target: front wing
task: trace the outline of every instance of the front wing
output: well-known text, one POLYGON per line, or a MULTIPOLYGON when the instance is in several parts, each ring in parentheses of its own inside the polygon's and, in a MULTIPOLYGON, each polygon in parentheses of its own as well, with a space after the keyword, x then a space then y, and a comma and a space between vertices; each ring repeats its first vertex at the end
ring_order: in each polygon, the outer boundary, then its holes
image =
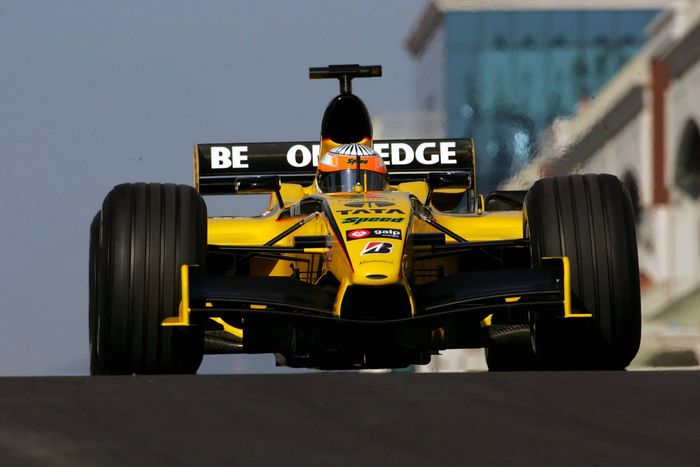
POLYGON ((182 300, 177 315, 163 321, 163 326, 187 326, 218 318, 237 322, 254 316, 257 323, 261 320, 283 321, 293 326, 313 321, 335 327, 377 327, 421 324, 438 325, 448 319, 463 317, 480 321, 498 309, 524 307, 531 310, 546 310, 557 316, 568 317, 587 317, 591 315, 572 313, 568 257, 543 258, 543 269, 521 269, 467 272, 450 275, 431 283, 414 286, 412 290, 416 304, 414 316, 388 319, 352 319, 334 315, 336 293, 290 277, 244 276, 213 276, 203 274, 183 264, 181 274, 182 300))

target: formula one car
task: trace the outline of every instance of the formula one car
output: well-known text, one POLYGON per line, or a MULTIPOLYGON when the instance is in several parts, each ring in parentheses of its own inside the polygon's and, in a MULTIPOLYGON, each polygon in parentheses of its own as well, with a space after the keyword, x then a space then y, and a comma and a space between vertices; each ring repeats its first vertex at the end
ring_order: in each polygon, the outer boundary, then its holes
POLYGON ((425 364, 443 349, 484 348, 490 370, 565 369, 623 369, 638 351, 640 336, 640 299, 635 227, 630 196, 617 178, 610 175, 575 175, 541 179, 527 191, 495 191, 484 197, 476 191, 474 143, 469 139, 400 140, 374 141, 368 110, 351 89, 352 79, 381 76, 380 66, 339 65, 310 69, 310 79, 338 78, 341 93, 332 99, 323 116, 320 142, 197 144, 194 151, 194 186, 142 183, 117 185, 107 196, 90 229, 90 328, 92 374, 195 373, 205 353, 274 353, 278 365, 327 369, 394 368, 425 364), (269 206, 255 217, 208 217, 203 196, 258 194, 269 194, 269 206))

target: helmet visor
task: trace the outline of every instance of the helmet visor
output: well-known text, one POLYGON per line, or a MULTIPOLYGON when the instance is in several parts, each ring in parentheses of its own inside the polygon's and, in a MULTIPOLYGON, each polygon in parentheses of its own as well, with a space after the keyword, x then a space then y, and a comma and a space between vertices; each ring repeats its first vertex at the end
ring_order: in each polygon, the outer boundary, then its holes
POLYGON ((356 185, 360 185, 363 191, 381 191, 386 189, 387 183, 386 175, 376 172, 365 170, 348 169, 348 170, 329 172, 319 172, 317 180, 320 191, 325 193, 344 192, 353 192, 356 185), (360 177, 358 180, 358 172, 360 177))

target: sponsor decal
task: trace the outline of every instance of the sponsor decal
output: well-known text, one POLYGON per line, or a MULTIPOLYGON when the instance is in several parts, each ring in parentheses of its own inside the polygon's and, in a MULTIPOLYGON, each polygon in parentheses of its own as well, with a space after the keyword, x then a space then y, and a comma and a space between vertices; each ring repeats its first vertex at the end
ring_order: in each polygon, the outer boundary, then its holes
POLYGON ((245 153, 249 150, 247 146, 233 146, 229 148, 222 146, 213 146, 210 153, 211 157, 211 169, 248 168, 249 166, 247 162, 248 157, 245 153))
POLYGON ((425 142, 418 145, 415 150, 408 144, 399 142, 391 143, 377 143, 372 147, 382 158, 387 166, 395 166, 408 165, 416 162, 422 165, 432 165, 436 164, 457 165, 456 154, 456 142, 452 141, 444 141, 440 142, 425 142))
POLYGON ((373 259, 369 260, 365 259, 366 260, 361 260, 358 265, 362 265, 372 263, 379 263, 394 264, 394 261, 378 259, 373 259))
MULTIPOLYGON (((400 142, 388 143, 378 143, 373 146, 374 150, 380 155, 387 166, 402 166, 416 163, 422 165, 433 165, 437 164, 448 165, 457 165, 456 152, 456 141, 431 141, 418 144, 415 149, 409 144, 400 142)), ((306 167, 310 165, 317 166, 319 157, 319 145, 312 145, 311 149, 304 145, 298 144, 291 147, 286 154, 287 162, 294 167, 306 167)), ((348 164, 356 163, 356 158, 352 159, 348 158, 348 164)), ((365 160, 360 163, 367 163, 365 160)))
POLYGON ((403 222, 406 218, 398 217, 349 217, 342 220, 342 224, 352 224, 357 225, 362 223, 373 222, 385 222, 398 223, 403 222))
POLYGON ((390 254, 393 247, 393 243, 387 242, 381 242, 373 241, 367 243, 363 249, 360 255, 373 254, 390 254))
POLYGON ((287 151, 286 157, 288 164, 294 167, 306 167, 310 165, 317 166, 318 162, 320 147, 319 145, 313 145, 311 151, 307 146, 300 144, 296 144, 287 151))
MULTIPOLYGON (((427 141, 413 146, 404 142, 377 143, 372 147, 380 155, 387 166, 404 166, 415 164, 430 166, 438 164, 443 165, 457 165, 457 141, 427 141)), ((232 146, 210 146, 210 153, 211 169, 249 168, 248 159, 248 145, 234 145, 232 146)), ((320 145, 294 144, 286 151, 286 161, 290 167, 301 168, 318 165, 320 145)), ((356 163, 356 158, 348 159, 349 164, 356 163)), ((360 161, 364 164, 368 161, 360 161)))
POLYGON ((369 236, 373 233, 369 230, 363 229, 356 229, 347 232, 346 235, 347 240, 352 240, 361 239, 369 236))
POLYGON ((348 202, 344 203, 344 206, 349 207, 358 208, 362 208, 366 206, 370 208, 374 207, 379 208, 392 206, 396 205, 392 202, 388 201, 377 201, 369 200, 367 201, 358 201, 348 202))
POLYGON ((402 234, 401 230, 397 229, 354 229, 346 232, 346 238, 348 241, 366 238, 388 238, 401 240, 402 234))
POLYGON ((345 209, 336 211, 342 216, 362 214, 405 214, 402 210, 393 208, 389 209, 381 208, 375 208, 367 209, 361 208, 363 209, 345 209))
MULTIPOLYGON (((348 165, 351 165, 356 164, 357 161, 356 158, 348 158, 346 162, 347 162, 348 165)), ((365 164, 365 165, 368 164, 368 160, 364 159, 361 159, 360 161, 360 165, 365 164)))
POLYGON ((334 196, 340 202, 350 201, 359 203, 368 201, 372 202, 377 201, 394 202, 396 197, 393 197, 389 194, 385 192, 369 192, 358 195, 351 193, 335 193, 334 196))

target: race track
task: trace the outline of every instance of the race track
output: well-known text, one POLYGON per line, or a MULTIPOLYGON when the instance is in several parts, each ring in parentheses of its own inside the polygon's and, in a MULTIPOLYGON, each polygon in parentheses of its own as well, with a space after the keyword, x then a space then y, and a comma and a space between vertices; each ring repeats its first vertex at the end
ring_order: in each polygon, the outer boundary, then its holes
POLYGON ((549 373, 385 374, 332 373, 324 374, 132 377, 0 378, 0 465, 102 465, 378 465, 462 466, 467 465, 635 465, 700 465, 700 372, 598 372, 549 373))

